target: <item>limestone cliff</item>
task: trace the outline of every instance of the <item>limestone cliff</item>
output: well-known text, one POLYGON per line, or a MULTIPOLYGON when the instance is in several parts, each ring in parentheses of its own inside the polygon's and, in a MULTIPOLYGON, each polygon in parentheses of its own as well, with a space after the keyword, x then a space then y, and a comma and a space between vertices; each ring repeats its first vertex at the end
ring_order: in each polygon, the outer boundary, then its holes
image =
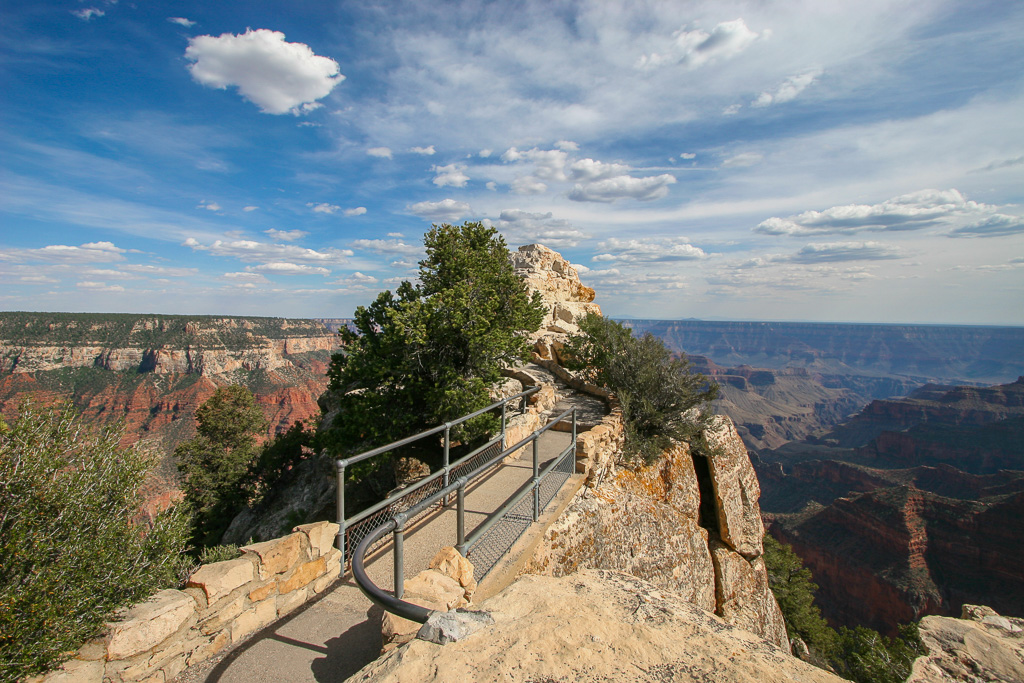
POLYGON ((987 606, 964 605, 960 619, 932 616, 922 619, 919 627, 921 639, 928 653, 915 661, 907 683, 952 683, 958 681, 1014 683, 1024 680, 1024 619, 1003 617, 987 606))
POLYGON ((348 679, 353 682, 396 683, 434 681, 658 681, 714 681, 718 683, 779 683, 797 681, 808 683, 839 683, 843 679, 799 660, 676 595, 630 575, 614 571, 583 570, 562 579, 528 575, 480 605, 496 622, 461 641, 440 646, 418 639, 393 650, 348 679))

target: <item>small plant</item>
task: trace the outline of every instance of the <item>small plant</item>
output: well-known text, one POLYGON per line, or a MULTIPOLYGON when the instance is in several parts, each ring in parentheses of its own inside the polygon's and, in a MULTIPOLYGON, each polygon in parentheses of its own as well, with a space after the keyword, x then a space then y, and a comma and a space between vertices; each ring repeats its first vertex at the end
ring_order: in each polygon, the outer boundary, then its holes
POLYGON ((198 560, 199 564, 203 565, 235 559, 242 556, 239 546, 234 544, 226 544, 203 548, 199 553, 198 560))
POLYGON ((717 396, 718 386, 702 375, 691 371, 689 362, 685 357, 675 357, 662 341, 650 334, 637 338, 622 324, 593 312, 577 320, 581 333, 570 338, 566 346, 566 355, 571 359, 570 368, 581 371, 589 381, 608 387, 619 398, 623 413, 625 432, 624 456, 627 461, 636 460, 649 464, 675 440, 689 440, 697 436, 709 418, 708 403, 717 396))
POLYGON ((121 428, 88 429, 71 408, 45 408, 24 404, 17 419, 0 432, 0 666, 0 680, 12 681, 54 668, 86 640, 97 635, 116 610, 143 599, 160 588, 175 585, 183 567, 188 535, 188 518, 178 506, 147 520, 140 516, 140 487, 154 463, 136 448, 120 448, 121 428))

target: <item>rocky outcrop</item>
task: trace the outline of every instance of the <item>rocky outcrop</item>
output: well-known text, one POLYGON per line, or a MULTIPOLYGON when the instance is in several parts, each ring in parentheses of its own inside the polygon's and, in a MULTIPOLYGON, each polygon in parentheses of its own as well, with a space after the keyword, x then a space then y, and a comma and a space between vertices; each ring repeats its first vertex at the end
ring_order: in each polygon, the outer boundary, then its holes
POLYGON ((370 683, 477 680, 496 681, 696 681, 778 683, 796 681, 811 683, 839 683, 842 679, 788 655, 753 634, 732 625, 676 595, 630 575, 613 571, 584 570, 563 578, 526 575, 476 608, 489 614, 495 622, 460 641, 440 646, 417 638, 373 662, 348 680, 370 683))
POLYGON ((1024 680, 1024 619, 1003 617, 989 607, 965 604, 960 619, 932 616, 921 619, 918 632, 928 653, 915 661, 907 683, 952 683, 956 681, 1015 683, 1024 680))

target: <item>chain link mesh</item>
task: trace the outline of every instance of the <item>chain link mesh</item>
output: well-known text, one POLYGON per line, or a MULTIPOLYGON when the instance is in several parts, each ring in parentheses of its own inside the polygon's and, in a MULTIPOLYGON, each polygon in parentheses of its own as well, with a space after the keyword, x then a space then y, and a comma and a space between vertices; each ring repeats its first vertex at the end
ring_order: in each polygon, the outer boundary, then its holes
MULTIPOLYGON (((533 505, 534 497, 532 491, 507 512, 503 518, 492 526, 469 550, 469 558, 473 564, 478 581, 484 577, 511 548, 533 522, 533 505)), ((564 484, 575 471, 575 454, 573 449, 569 449, 539 483, 540 495, 540 510, 542 514, 564 484)))
MULTIPOLYGON (((375 529, 385 524, 394 518, 395 514, 409 510, 417 504, 441 490, 444 486, 443 477, 438 476, 430 482, 412 491, 367 517, 346 527, 346 561, 350 566, 351 560, 351 555, 358 543, 375 529)), ((391 536, 387 534, 375 542, 367 549, 367 554, 391 541, 391 536)), ((427 506, 407 521, 407 524, 430 511, 431 506, 427 506)))
POLYGON ((451 469, 450 474, 449 481, 454 482, 460 477, 472 473, 477 468, 491 458, 495 457, 502 449, 500 439, 493 444, 468 459, 464 462, 457 465, 451 469))

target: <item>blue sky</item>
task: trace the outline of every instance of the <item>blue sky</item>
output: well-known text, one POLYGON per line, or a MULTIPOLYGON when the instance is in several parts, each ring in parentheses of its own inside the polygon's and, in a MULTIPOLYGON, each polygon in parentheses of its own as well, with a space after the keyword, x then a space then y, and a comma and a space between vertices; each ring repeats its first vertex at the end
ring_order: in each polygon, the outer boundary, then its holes
POLYGON ((0 309, 346 317, 381 290, 413 276, 430 223, 486 220, 501 231, 511 247, 541 241, 576 263, 607 314, 622 317, 1005 324, 1024 325, 1024 3, 1016 2, 489 2, 159 2, 45 1, 3 4, 0 19, 7 40, 0 48, 0 309))

